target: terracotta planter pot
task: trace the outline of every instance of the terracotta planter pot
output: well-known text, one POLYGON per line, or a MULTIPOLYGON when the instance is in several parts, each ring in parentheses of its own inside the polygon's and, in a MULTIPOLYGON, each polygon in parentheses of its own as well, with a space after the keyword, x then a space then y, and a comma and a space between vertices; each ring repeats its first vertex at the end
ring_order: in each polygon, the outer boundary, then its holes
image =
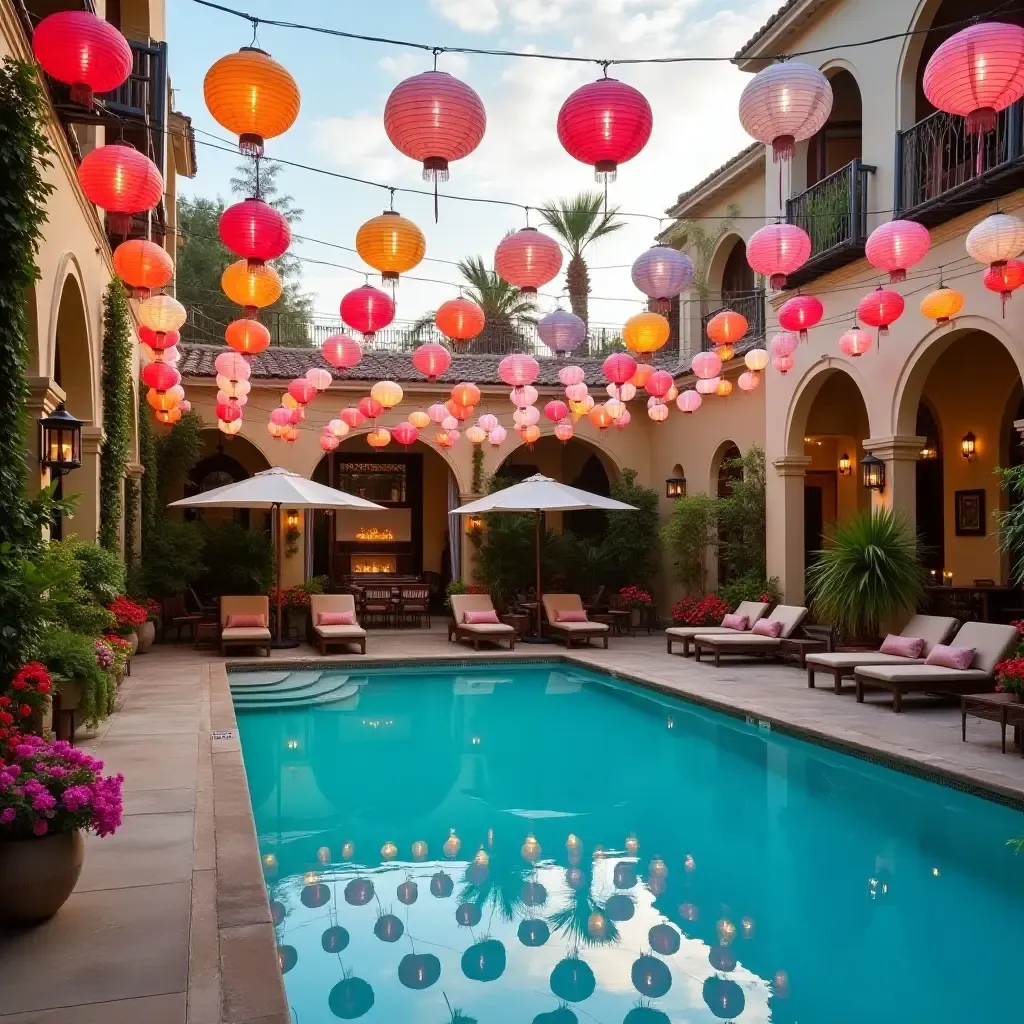
POLYGON ((155 640, 156 632, 155 622, 148 620, 138 628, 138 641, 136 653, 140 655, 148 653, 155 640))
POLYGON ((122 638, 130 642, 132 646, 131 655, 134 656, 139 646, 139 635, 134 631, 127 634, 124 634, 122 638))
POLYGON ((53 916, 69 898, 78 880, 84 860, 85 844, 80 832, 74 831, 40 838, 0 841, 0 923, 11 925, 28 925, 43 921, 53 916))

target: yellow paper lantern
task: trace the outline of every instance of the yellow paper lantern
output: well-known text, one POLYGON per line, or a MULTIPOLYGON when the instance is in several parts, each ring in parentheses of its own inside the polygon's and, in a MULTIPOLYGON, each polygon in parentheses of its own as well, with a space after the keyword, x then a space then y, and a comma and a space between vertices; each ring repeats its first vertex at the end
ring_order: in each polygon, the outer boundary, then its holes
POLYGON ((342 847, 342 858, 345 860, 351 860, 354 855, 355 847, 353 841, 346 841, 342 847))
POLYGON ((764 369, 768 364, 770 360, 769 354, 767 350, 762 348, 755 348, 748 351, 743 358, 747 369, 753 372, 758 372, 764 369))
POLYGON ((301 407, 297 400, 289 393, 286 392, 282 395, 281 404, 287 408, 297 410, 301 408, 301 407))
POLYGON ((400 274, 406 273, 418 265, 425 255, 426 243, 422 231, 412 222, 404 218, 395 211, 389 210, 363 224, 356 234, 356 249, 361 258, 370 266, 379 271, 385 281, 397 281, 400 274))
POLYGON ((588 934, 591 938, 599 940, 605 938, 607 931, 607 919, 602 913, 595 911, 588 917, 587 928, 588 934))
POLYGON ((669 338, 670 328, 668 320, 662 315, 652 312, 643 312, 628 319, 623 327, 623 340, 627 348, 642 361, 646 361, 652 353, 662 348, 669 338))
POLYGON ((167 425, 172 425, 181 419, 181 410, 177 405, 169 409, 157 409, 155 412, 156 419, 161 423, 167 425))
POLYGON ((239 151, 250 156, 262 156, 265 140, 282 134, 289 129, 298 116, 300 101, 299 89, 289 72, 266 52, 254 47, 246 47, 218 60, 208 71, 204 80, 204 99, 211 114, 220 125, 239 137, 239 151))
POLYGON ((718 397, 726 398, 733 392, 733 383, 724 377, 719 379, 715 392, 718 397))
POLYGON ((473 425, 466 432, 466 437, 472 444, 477 445, 484 443, 487 439, 488 433, 477 425, 473 425))
POLYGON ((385 409, 390 409, 399 404, 402 400, 404 392, 400 385, 393 381, 385 380, 374 384, 370 392, 371 398, 378 402, 385 409))
POLYGON ((939 288, 931 292, 921 301, 920 308, 921 312, 925 317, 934 320, 939 325, 949 323, 962 308, 964 299, 962 294, 956 290, 945 286, 940 286, 939 288))
POLYGON ((521 854, 524 859, 530 862, 535 862, 539 857, 542 851, 539 843, 536 839, 533 834, 529 834, 521 847, 521 854))
POLYGON ((138 316, 141 324, 158 334, 166 334, 180 329, 186 321, 187 313, 183 305, 170 295, 158 294, 141 302, 138 308, 138 316))
POLYGON ((425 841, 419 840, 421 841, 415 841, 412 845, 412 853, 414 860, 421 861, 425 859, 428 853, 428 846, 425 841))
POLYGON ((378 427, 367 433, 367 443, 373 448, 382 448, 388 445, 391 440, 391 435, 389 431, 382 427, 378 427))
POLYGON ((731 342, 715 346, 715 353, 723 364, 733 359, 735 353, 733 344, 731 342))
MULTIPOLYGON (((217 426, 222 433, 228 436, 233 436, 241 431, 243 423, 242 419, 240 418, 229 422, 222 420, 218 420, 217 426)), ((178 411, 180 416, 180 409, 178 411)))
POLYGON ((394 859, 398 854, 398 848, 393 842, 387 841, 382 847, 380 852, 383 859, 388 860, 394 859))
POLYGON ((247 316, 255 317, 259 309, 269 306, 278 300, 282 293, 282 282, 276 271, 268 264, 249 265, 247 260, 243 259, 228 266, 222 274, 221 287, 227 297, 232 301, 243 307, 247 316))
POLYGON ((408 422, 418 429, 424 429, 431 423, 430 418, 425 411, 420 410, 416 410, 408 415, 408 422))

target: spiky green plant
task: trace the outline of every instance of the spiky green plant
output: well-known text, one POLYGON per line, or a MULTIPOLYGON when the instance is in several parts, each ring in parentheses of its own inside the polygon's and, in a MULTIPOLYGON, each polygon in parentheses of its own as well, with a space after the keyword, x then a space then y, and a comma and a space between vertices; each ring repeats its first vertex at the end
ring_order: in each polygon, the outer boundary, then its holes
POLYGON ((622 228, 625 222, 618 218, 618 207, 606 209, 604 195, 600 192, 581 192, 571 197, 563 197, 545 204, 538 212, 559 237, 570 255, 566 271, 566 286, 572 311, 583 320, 585 324, 589 324, 589 304, 590 280, 584 252, 591 243, 622 228))
POLYGON ((552 913, 548 920, 554 931, 564 934, 574 947, 610 945, 619 941, 619 931, 616 923, 606 916, 605 904, 596 898, 591 888, 592 879, 588 879, 588 883, 570 891, 568 902, 561 908, 552 913), (589 928, 590 917, 596 913, 601 913, 604 918, 604 935, 592 935, 589 928))
POLYGON ((899 614, 913 611, 925 593, 927 573, 919 558, 919 543, 907 517, 890 509, 876 509, 858 514, 829 531, 825 549, 815 553, 818 559, 807 569, 807 584, 813 614, 848 636, 877 636, 882 623, 899 614))
POLYGON ((996 471, 1000 480, 1000 486, 1009 495, 1008 509, 995 511, 1000 547, 1008 556, 1010 563, 1010 576, 1017 585, 1024 585, 1024 465, 1006 468, 997 467, 996 471))

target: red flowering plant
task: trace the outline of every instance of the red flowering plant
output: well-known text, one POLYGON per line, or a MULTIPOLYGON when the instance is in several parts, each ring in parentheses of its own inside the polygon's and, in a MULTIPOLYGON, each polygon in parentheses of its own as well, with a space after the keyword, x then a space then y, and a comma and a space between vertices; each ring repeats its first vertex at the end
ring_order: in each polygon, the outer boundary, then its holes
POLYGON ((995 668, 997 690, 1016 694, 1020 698, 1024 697, 1024 656, 1018 654, 997 664, 995 668))
POLYGON ((24 727, 35 712, 42 716, 49 704, 52 691, 52 680, 45 666, 38 662, 30 662, 21 667, 0 695, 0 744, 16 733, 19 727, 24 727))
POLYGON ((115 616, 117 631, 123 635, 132 632, 139 626, 146 622, 148 617, 148 612, 147 608, 123 596, 119 596, 107 606, 109 611, 115 616))
POLYGON ((623 599, 627 607, 631 609, 641 609, 653 606, 653 600, 649 592, 637 586, 631 585, 622 588, 619 592, 619 596, 623 599))
POLYGON ((156 622, 159 618, 162 612, 162 607, 160 602, 152 598, 145 598, 142 603, 147 612, 147 617, 148 621, 156 622))
POLYGON ((38 736, 21 736, 16 734, 0 746, 0 839, 28 839, 66 832, 89 830, 101 837, 113 834, 121 824, 123 775, 103 776, 103 763, 64 741, 48 743, 38 736))
POLYGON ((679 600, 672 607, 671 613, 673 624, 679 626, 704 626, 719 625, 724 617, 730 610, 729 605, 721 598, 716 595, 690 595, 679 600))

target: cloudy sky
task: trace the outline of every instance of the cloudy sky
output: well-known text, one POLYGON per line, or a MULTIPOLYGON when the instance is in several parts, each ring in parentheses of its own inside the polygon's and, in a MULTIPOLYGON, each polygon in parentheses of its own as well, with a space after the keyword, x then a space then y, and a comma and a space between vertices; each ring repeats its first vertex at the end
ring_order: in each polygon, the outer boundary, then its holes
MULTIPOLYGON (((669 55, 732 55, 777 8, 779 0, 735 0, 726 7, 716 0, 394 0, 360 5, 329 0, 223 0, 225 5, 251 13, 361 33, 440 45, 618 58, 669 55)), ((398 46, 349 40, 262 25, 258 43, 291 70, 302 92, 302 112, 289 133, 268 142, 267 155, 400 186, 423 187, 419 166, 395 151, 384 132, 382 116, 387 95, 399 80, 431 67, 430 54, 398 46)), ((558 142, 554 125, 561 102, 576 86, 600 76, 599 67, 585 64, 480 55, 441 54, 438 67, 466 80, 481 95, 489 117, 485 137, 477 151, 452 166, 449 191, 535 205, 594 186, 592 170, 568 156, 558 142)), ((654 110, 653 136, 642 154, 621 168, 610 197, 623 211, 659 215, 686 189, 749 142, 736 118, 736 101, 748 77, 728 63, 626 67, 611 72, 644 92, 654 110)), ((302 240, 293 246, 303 262, 304 284, 319 314, 336 316, 341 295, 362 282, 361 275, 325 263, 363 266, 351 248, 359 225, 388 206, 388 191, 289 166, 279 178, 306 213, 297 233, 334 245, 302 240)), ((169 5, 169 39, 176 108, 191 116, 197 130, 199 175, 183 187, 184 194, 225 195, 237 157, 206 145, 227 135, 205 110, 201 85, 206 70, 218 57, 251 41, 248 23, 187 0, 169 5)), ((433 223, 432 198, 398 195, 395 207, 425 230, 428 257, 450 262, 476 253, 489 261, 505 232, 524 226, 522 210, 441 201, 440 224, 433 223)), ((615 326, 642 307, 629 276, 629 263, 650 244, 659 224, 652 219, 627 218, 627 226, 591 249, 593 293, 590 316, 595 325, 615 326)), ((456 267, 427 259, 414 273, 443 283, 405 281, 400 285, 398 319, 411 320, 456 294, 456 267)), ((545 289, 553 295, 564 287, 564 276, 545 289)), ((542 301, 543 308, 554 308, 554 297, 542 301)))

